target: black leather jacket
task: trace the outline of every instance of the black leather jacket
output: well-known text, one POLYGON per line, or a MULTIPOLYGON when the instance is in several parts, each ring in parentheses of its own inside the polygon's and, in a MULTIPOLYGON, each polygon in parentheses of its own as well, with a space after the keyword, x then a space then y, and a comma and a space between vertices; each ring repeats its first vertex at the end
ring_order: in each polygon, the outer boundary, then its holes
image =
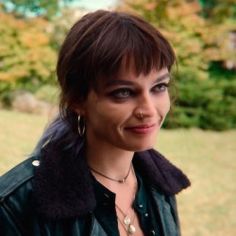
MULTIPOLYGON (((107 236, 102 227, 94 216, 93 211, 96 205, 96 202, 91 184, 91 178, 84 158, 57 158, 57 156, 43 157, 37 155, 29 158, 4 175, 0 179, 0 236, 50 236, 107 236)), ((175 194, 179 192, 184 188, 188 187, 190 183, 186 176, 177 168, 164 158, 161 154, 154 150, 150 150, 144 152, 136 153, 133 160, 134 165, 148 182, 152 194, 156 201, 156 205, 159 209, 160 214, 165 236, 180 236, 178 217, 175 199, 175 194)))

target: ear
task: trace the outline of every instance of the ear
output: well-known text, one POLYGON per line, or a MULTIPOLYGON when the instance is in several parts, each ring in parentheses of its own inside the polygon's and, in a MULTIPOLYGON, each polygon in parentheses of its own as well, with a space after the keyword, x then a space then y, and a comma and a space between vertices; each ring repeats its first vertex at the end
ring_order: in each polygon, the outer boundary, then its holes
POLYGON ((73 111, 75 111, 78 115, 83 116, 85 115, 85 111, 84 104, 76 104, 72 106, 73 111))
POLYGON ((79 115, 82 116, 84 116, 85 112, 81 109, 79 108, 77 108, 73 110, 79 115))

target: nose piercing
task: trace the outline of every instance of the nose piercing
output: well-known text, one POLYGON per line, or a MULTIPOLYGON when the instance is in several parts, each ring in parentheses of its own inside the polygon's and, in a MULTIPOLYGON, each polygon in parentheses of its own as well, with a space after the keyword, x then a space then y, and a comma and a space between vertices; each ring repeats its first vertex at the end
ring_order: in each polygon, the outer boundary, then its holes
POLYGON ((143 119, 144 116, 142 111, 141 111, 137 113, 137 116, 139 119, 143 119))

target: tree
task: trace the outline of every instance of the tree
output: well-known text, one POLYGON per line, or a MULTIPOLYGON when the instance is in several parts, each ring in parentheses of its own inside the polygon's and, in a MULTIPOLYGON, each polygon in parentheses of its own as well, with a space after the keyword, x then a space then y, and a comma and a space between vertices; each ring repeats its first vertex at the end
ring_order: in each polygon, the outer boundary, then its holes
POLYGON ((235 0, 215 1, 201 1, 201 5, 198 0, 174 0, 170 1, 164 0, 138 0, 134 1, 130 0, 126 0, 125 9, 139 14, 159 29, 172 43, 176 52, 178 63, 178 70, 174 72, 174 77, 177 81, 176 85, 178 93, 177 102, 173 114, 166 125, 168 127, 190 127, 194 126, 206 129, 215 129, 219 130, 232 128, 236 128, 236 111, 235 113, 236 101, 235 97, 236 91, 236 51, 235 4, 235 0), (208 9, 208 14, 203 16, 206 9, 208 9))
POLYGON ((3 10, 6 12, 13 12, 19 16, 23 17, 24 16, 42 16, 48 19, 52 18, 54 16, 60 12, 62 6, 63 7, 69 5, 70 3, 74 1, 75 0, 24 0, 2 0, 0 3, 2 2, 3 10))
POLYGON ((48 31, 48 22, 41 18, 28 19, 26 20, 17 18, 10 14, 0 13, 0 92, 1 96, 10 90, 17 88, 22 88, 32 90, 36 90, 40 85, 48 83, 54 83, 54 75, 56 59, 56 53, 50 45, 50 36, 48 31))
POLYGON ((225 1, 217 0, 199 0, 199 2, 202 8, 202 15, 208 19, 219 23, 224 21, 225 20, 230 18, 235 19, 236 17, 236 4, 235 0, 223 0, 225 1))

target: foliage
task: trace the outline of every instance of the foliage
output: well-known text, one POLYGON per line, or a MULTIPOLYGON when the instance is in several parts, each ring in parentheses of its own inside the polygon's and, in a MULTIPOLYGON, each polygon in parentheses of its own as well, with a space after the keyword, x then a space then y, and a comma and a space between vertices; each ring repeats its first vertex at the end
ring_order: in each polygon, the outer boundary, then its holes
POLYGON ((1 97, 5 96, 9 90, 18 89, 22 88, 33 91, 37 90, 39 85, 49 83, 54 84, 54 75, 56 55, 50 44, 50 38, 48 30, 50 26, 47 21, 43 20, 42 18, 28 19, 27 20, 19 19, 10 14, 0 13, 0 91, 1 97))
POLYGON ((59 92, 57 87, 49 84, 47 84, 42 86, 36 91, 35 96, 36 98, 40 100, 45 101, 51 104, 57 104, 58 102, 58 100, 59 92))
POLYGON ((235 95, 236 91, 236 43, 233 38, 236 31, 235 10, 236 5, 234 0, 218 1, 204 0, 198 2, 197 0, 174 0, 170 1, 162 0, 157 1, 153 0, 137 0, 135 1, 127 0, 123 9, 133 12, 142 16, 155 26, 171 41, 176 52, 178 64, 178 69, 174 73, 178 94, 178 98, 172 114, 169 118, 165 126, 170 128, 183 127, 199 127, 205 129, 213 129, 220 130, 236 128, 236 99, 235 95))
MULTIPOLYGON (((236 128, 235 100, 236 88, 235 84, 236 74, 236 51, 235 4, 235 0, 216 1, 208 0, 174 0, 170 1, 164 0, 126 0, 125 10, 140 14, 158 28, 172 43, 178 57, 178 67, 173 76, 176 80, 176 86, 178 90, 178 98, 173 112, 165 126, 169 128, 182 127, 197 127, 220 130, 232 128, 236 128)), ((11 96, 10 91, 17 89, 29 90, 41 98, 51 101, 50 90, 54 91, 54 73, 56 61, 56 54, 68 29, 84 12, 69 8, 62 8, 59 15, 52 14, 49 16, 29 18, 21 18, 14 9, 14 14, 0 13, 0 99, 10 104, 11 96)), ((56 2, 52 1, 40 1, 40 7, 50 8, 56 2)), ((25 5, 28 0, 14 1, 19 10, 21 4, 25 5)), ((33 0, 31 5, 36 4, 39 0, 33 0)))
POLYGON ((212 21, 215 21, 219 23, 230 17, 231 18, 235 18, 236 16, 236 4, 235 0, 223 0, 225 1, 217 0, 199 0, 199 2, 202 8, 202 15, 212 21))
POLYGON ((61 12, 60 11, 61 6, 65 6, 74 1, 75 0, 59 0, 61 1, 55 0, 5 0, 0 0, 0 4, 2 1, 3 10, 6 12, 12 12, 22 17, 33 16, 42 16, 48 19, 50 19, 61 12))
POLYGON ((61 13, 59 16, 55 17, 51 20, 52 27, 51 34, 51 40, 53 48, 58 51, 65 37, 65 36, 72 25, 85 14, 87 13, 87 11, 82 9, 68 7, 64 7, 61 11, 61 13))
POLYGON ((81 10, 64 7, 60 14, 49 21, 41 17, 27 18, 19 18, 12 14, 1 12, 0 15, 0 100, 2 100, 5 105, 10 106, 12 97, 12 91, 19 90, 26 90, 34 93, 37 98, 42 99, 46 101, 55 103, 57 98, 56 92, 55 81, 56 54, 70 26, 86 12, 81 10))
POLYGON ((205 129, 222 130, 228 129, 235 128, 236 118, 236 98, 236 81, 226 80, 212 80, 210 79, 201 81, 195 77, 189 78, 186 82, 181 82, 182 77, 187 72, 179 72, 176 76, 176 85, 178 93, 178 99, 176 104, 173 110, 173 114, 169 118, 165 126, 171 128, 184 127, 188 128, 193 126, 198 127, 205 129))

